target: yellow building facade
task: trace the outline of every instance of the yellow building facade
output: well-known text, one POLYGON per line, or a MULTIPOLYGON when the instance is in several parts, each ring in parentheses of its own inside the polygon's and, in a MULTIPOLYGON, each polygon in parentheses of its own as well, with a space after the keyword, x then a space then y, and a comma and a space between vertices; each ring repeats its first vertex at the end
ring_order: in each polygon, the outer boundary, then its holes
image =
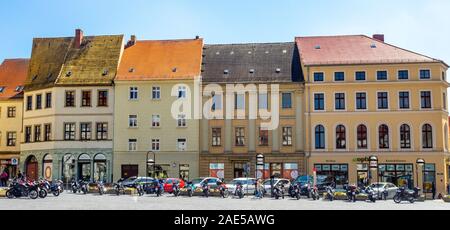
POLYGON ((446 72, 448 67, 444 62, 392 46, 384 42, 384 37, 371 38, 364 36, 334 36, 329 37, 306 37, 296 38, 302 60, 302 67, 305 78, 305 131, 308 172, 316 170, 318 175, 328 177, 339 185, 349 184, 366 184, 370 182, 391 182, 398 186, 418 187, 423 188, 425 193, 431 193, 434 187, 438 193, 445 193, 448 182, 448 123, 447 90, 446 72), (372 155, 378 157, 378 170, 369 170, 369 159, 372 155), (423 159, 426 163, 422 168, 416 164, 417 159, 423 159))

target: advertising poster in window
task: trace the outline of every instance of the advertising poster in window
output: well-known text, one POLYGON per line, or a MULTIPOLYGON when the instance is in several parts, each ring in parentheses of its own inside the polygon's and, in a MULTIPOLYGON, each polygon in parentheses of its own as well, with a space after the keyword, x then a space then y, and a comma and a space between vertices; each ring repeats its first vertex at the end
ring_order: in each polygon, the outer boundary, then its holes
POLYGON ((210 177, 223 178, 224 178, 224 164, 222 163, 213 163, 209 165, 211 166, 210 167, 209 171, 210 177))
POLYGON ((298 164, 294 163, 285 163, 284 165, 283 178, 290 179, 296 179, 298 176, 299 175, 298 170, 298 164))

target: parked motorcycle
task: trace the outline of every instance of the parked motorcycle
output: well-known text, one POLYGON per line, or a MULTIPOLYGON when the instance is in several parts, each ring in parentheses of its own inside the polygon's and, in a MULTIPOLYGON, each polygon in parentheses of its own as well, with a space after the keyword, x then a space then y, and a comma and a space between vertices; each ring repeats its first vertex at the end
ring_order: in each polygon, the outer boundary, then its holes
MULTIPOLYGON (((139 196, 143 196, 145 192, 142 184, 136 184, 135 187, 137 192, 139 196)), ((123 188, 123 185, 122 186, 123 188)))
POLYGON ((207 183, 203 183, 202 186, 202 188, 203 196, 207 198, 209 197, 210 189, 209 185, 207 183))
POLYGON ((175 197, 178 197, 180 193, 180 191, 179 184, 177 182, 173 182, 172 189, 172 191, 175 197))
POLYGON ((284 198, 284 185, 280 184, 279 184, 275 186, 273 190, 273 194, 275 198, 275 199, 279 199, 281 197, 283 200, 284 198))
POLYGON ((237 183, 236 186, 234 194, 234 196, 239 197, 237 198, 241 199, 243 198, 245 194, 243 190, 243 187, 241 183, 237 183))
POLYGON ((194 190, 192 182, 188 182, 186 186, 187 193, 189 197, 192 197, 194 192, 194 190))
POLYGON ((100 196, 101 195, 102 195, 106 193, 106 189, 102 181, 97 181, 97 188, 100 196))
POLYGON ((17 181, 13 181, 10 185, 10 187, 6 192, 6 197, 10 199, 24 197, 28 197, 32 199, 37 199, 39 196, 39 187, 37 184, 33 183, 26 183, 17 181))
POLYGON ((394 202, 397 203, 401 203, 401 201, 409 201, 410 203, 414 203, 417 198, 418 200, 419 196, 420 188, 416 187, 412 190, 409 190, 404 187, 400 187, 397 191, 395 196, 394 197, 394 202))
POLYGON ((51 182, 47 180, 41 180, 40 184, 40 188, 43 189, 45 189, 47 193, 51 193, 55 196, 57 197, 58 196, 62 193, 63 189, 62 188, 62 182, 58 181, 59 182, 51 182))
POLYGON ((227 188, 225 183, 221 183, 217 185, 219 186, 218 187, 220 194, 220 196, 223 198, 228 198, 229 196, 229 192, 228 188, 227 188))
POLYGON ((301 185, 299 183, 295 183, 291 185, 289 189, 289 193, 292 198, 296 198, 298 201, 301 197, 301 187, 300 189, 301 185))
POLYGON ((317 186, 310 186, 310 197, 314 200, 319 200, 320 198, 320 194, 319 194, 317 186))
POLYGON ((72 192, 75 193, 82 192, 83 194, 87 194, 88 190, 88 186, 87 183, 81 180, 77 181, 76 180, 72 180, 71 184, 72 192))
POLYGON ((378 198, 378 195, 371 186, 367 186, 369 187, 366 187, 364 191, 368 196, 368 200, 374 203, 375 203, 378 198))
POLYGON ((357 187, 354 185, 350 185, 349 187, 348 185, 347 192, 347 198, 349 202, 356 202, 356 195, 357 187))
POLYGON ((334 190, 331 186, 327 186, 326 189, 324 197, 324 201, 325 200, 333 201, 335 197, 334 190))
POLYGON ((113 184, 113 187, 116 195, 119 196, 120 196, 120 194, 126 195, 125 194, 125 187, 122 182, 123 182, 123 179, 120 179, 118 182, 113 184))

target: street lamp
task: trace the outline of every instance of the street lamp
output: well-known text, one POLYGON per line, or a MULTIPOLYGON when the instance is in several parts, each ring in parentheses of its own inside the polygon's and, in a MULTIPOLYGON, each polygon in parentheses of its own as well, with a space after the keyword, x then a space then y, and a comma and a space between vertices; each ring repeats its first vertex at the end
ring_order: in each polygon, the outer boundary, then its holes
POLYGON ((155 173, 156 165, 156 153, 152 151, 148 151, 150 152, 147 152, 146 163, 147 164, 146 167, 146 173, 148 177, 149 175, 148 171, 149 169, 149 165, 153 165, 153 173, 155 173), (149 155, 150 153, 153 154, 153 158, 151 159, 149 159, 149 155))
MULTIPOLYGON (((424 176, 423 168, 425 164, 425 160, 421 158, 418 158, 416 161, 416 172, 417 184, 416 182, 418 189, 419 187, 419 171, 418 173, 419 167, 422 168, 422 176, 424 176)), ((424 189, 425 188, 421 188, 423 189, 424 196, 425 194, 425 198, 426 200, 426 195, 424 189)), ((424 179, 425 178, 422 178, 422 183, 424 179)))
MULTIPOLYGON (((375 170, 376 168, 377 172, 377 179, 378 185, 379 187, 379 182, 380 176, 378 174, 378 160, 377 156, 370 156, 369 159, 369 170, 375 170)), ((378 198, 380 198, 380 188, 377 189, 378 193, 378 198)), ((370 179, 370 174, 369 177, 370 179)))
MULTIPOLYGON (((256 161, 255 176, 256 180, 260 180, 259 179, 264 177, 264 172, 265 156, 263 154, 259 154, 257 155, 256 156, 256 161), (258 168, 261 168, 262 166, 262 174, 259 178, 258 173, 258 168)), ((255 188, 257 189, 256 186, 255 188)))

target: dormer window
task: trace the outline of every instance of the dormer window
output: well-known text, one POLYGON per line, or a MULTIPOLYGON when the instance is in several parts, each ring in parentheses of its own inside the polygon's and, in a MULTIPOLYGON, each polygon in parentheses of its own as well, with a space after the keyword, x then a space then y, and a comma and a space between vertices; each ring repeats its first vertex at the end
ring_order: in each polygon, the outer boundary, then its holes
POLYGON ((321 46, 320 45, 316 45, 315 48, 316 49, 321 49, 321 46))
POLYGON ((370 48, 371 47, 372 48, 377 48, 376 44, 375 43, 371 44, 370 48))
POLYGON ((109 71, 106 69, 105 69, 102 74, 102 76, 104 76, 108 75, 109 71))
POLYGON ((227 69, 225 69, 224 72, 224 74, 229 74, 229 70, 227 69))
POLYGON ((130 67, 128 71, 130 72, 128 73, 132 73, 136 70, 132 67, 131 68, 130 67))
POLYGON ((22 86, 17 86, 15 90, 17 92, 21 92, 22 91, 24 87, 22 86))
POLYGON ((276 73, 280 73, 281 71, 281 69, 280 68, 276 68, 275 72, 276 70, 276 73))
POLYGON ((177 72, 177 68, 176 67, 172 69, 172 72, 176 73, 177 72))
POLYGON ((255 69, 251 69, 250 68, 249 73, 253 74, 255 71, 255 69))
POLYGON ((71 70, 70 72, 69 70, 66 74, 66 77, 70 77, 72 74, 71 70))
POLYGON ((287 52, 287 50, 283 50, 283 54, 286 54, 287 52))
POLYGON ((32 81, 35 81, 36 80, 38 76, 36 74, 34 77, 33 75, 32 81))
POLYGON ((3 93, 5 88, 6 87, 1 86, 0 89, 0 93, 3 93))

